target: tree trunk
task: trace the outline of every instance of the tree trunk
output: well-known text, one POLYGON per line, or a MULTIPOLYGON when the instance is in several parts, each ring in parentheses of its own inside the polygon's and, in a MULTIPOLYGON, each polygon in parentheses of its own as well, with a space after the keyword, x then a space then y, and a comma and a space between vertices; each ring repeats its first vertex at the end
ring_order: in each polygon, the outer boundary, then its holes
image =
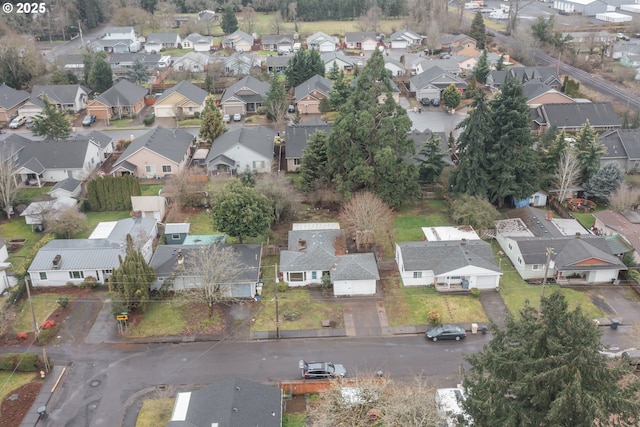
POLYGON ((208 304, 208 318, 210 321, 213 317, 213 305, 212 301, 209 301, 208 304))

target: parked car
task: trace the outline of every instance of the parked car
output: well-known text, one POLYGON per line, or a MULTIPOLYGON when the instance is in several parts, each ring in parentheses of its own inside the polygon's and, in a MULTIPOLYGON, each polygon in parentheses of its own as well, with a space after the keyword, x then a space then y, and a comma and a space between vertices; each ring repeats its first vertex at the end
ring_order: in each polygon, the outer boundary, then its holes
POLYGON ((440 59, 451 59, 451 55, 447 53, 443 53, 440 55, 440 59))
POLYGON ((466 333, 464 329, 456 325, 443 325, 430 329, 426 331, 426 338, 435 342, 439 340, 454 340, 458 341, 466 337, 466 333))
POLYGON ((617 40, 630 41, 630 38, 627 36, 621 33, 617 33, 616 38, 617 40))
POLYGON ((227 123, 230 122, 230 115, 228 114, 224 114, 223 118, 223 122, 227 123))
POLYGON ((436 107, 440 105, 439 99, 435 98, 431 100, 431 104, 436 107))
POLYGON ((420 100, 420 104, 424 106, 429 106, 430 104, 430 99, 428 98, 421 98, 420 100))
POLYGON ((31 129, 35 124, 35 122, 33 118, 29 117, 25 122, 25 127, 29 129, 31 129))
POLYGON ((96 116, 91 114, 87 114, 83 119, 82 122, 82 126, 91 126, 96 120, 96 116))
POLYGON ((233 120, 237 122, 237 121, 241 121, 242 117, 240 113, 235 113, 233 117, 233 120))
POLYGON ((12 120, 9 126, 12 129, 16 129, 20 127, 25 124, 27 119, 25 116, 21 115, 19 116, 18 116, 12 120))
POLYGON ((295 106, 292 104, 291 103, 288 107, 288 112, 291 113, 295 113, 295 106))
POLYGON ((330 362, 308 362, 304 360, 299 360, 299 369, 301 369, 302 379, 317 379, 321 378, 344 377, 346 374, 346 370, 343 365, 330 362))

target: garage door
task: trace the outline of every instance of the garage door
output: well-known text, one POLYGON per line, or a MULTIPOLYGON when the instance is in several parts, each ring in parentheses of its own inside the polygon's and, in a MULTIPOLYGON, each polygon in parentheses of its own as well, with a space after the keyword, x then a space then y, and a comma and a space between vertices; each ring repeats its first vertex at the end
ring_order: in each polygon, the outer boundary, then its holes
POLYGON ((496 287, 496 276, 478 276, 476 279, 476 287, 479 289, 492 289, 496 287))
POLYGON ((234 105, 227 105, 223 106, 223 114, 233 115, 237 113, 241 114, 245 114, 244 113, 242 106, 234 105))
POLYGON ((156 117, 174 117, 173 107, 171 106, 156 106, 155 105, 154 110, 156 117))
POLYGON ((440 95, 440 91, 437 89, 424 89, 426 90, 421 90, 417 91, 416 95, 416 99, 420 100, 420 99, 424 98, 433 99, 439 99, 440 95))

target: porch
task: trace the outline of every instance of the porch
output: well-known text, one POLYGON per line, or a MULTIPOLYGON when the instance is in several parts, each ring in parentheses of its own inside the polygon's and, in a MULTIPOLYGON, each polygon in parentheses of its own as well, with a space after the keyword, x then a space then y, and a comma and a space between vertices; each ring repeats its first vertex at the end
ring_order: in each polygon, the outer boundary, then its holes
POLYGON ((454 294, 467 295, 471 293, 471 289, 467 286, 463 286, 460 282, 455 284, 439 284, 435 285, 435 290, 440 293, 445 294, 450 294, 448 295, 454 294))

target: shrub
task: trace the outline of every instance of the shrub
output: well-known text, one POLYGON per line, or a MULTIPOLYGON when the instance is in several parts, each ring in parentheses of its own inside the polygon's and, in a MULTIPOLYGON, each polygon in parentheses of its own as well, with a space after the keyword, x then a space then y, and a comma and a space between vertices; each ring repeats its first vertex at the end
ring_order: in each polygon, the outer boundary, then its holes
POLYGON ((629 278, 637 283, 640 283, 640 272, 639 272, 636 270, 628 270, 628 272, 629 278))
POLYGON ((144 125, 149 126, 154 122, 155 118, 155 114, 153 113, 151 114, 146 116, 143 121, 144 125))
POLYGON ((256 111, 257 114, 262 115, 266 115, 267 113, 267 108, 265 107, 259 107, 256 111))
POLYGON ((58 298, 57 302, 60 307, 64 308, 68 305, 69 301, 69 298, 65 297, 61 297, 59 298, 58 298))
POLYGON ((288 321, 294 321, 298 319, 299 315, 297 312, 288 312, 283 314, 284 319, 288 321))
POLYGON ((200 112, 196 111, 193 116, 195 119, 199 119, 200 117, 200 112))
POLYGON ((480 292, 478 288, 475 288, 471 289, 471 296, 479 300, 480 292))
POLYGON ((44 367, 43 359, 41 359, 39 355, 35 353, 9 353, 0 355, 0 371, 8 371, 29 372, 36 372, 44 367))
POLYGON ((84 286, 89 289, 93 289, 97 287, 97 280, 95 277, 91 276, 87 276, 84 280, 84 286))
POLYGON ((430 324, 436 325, 440 324, 441 320, 441 316, 438 310, 433 310, 428 313, 428 320, 430 324))

